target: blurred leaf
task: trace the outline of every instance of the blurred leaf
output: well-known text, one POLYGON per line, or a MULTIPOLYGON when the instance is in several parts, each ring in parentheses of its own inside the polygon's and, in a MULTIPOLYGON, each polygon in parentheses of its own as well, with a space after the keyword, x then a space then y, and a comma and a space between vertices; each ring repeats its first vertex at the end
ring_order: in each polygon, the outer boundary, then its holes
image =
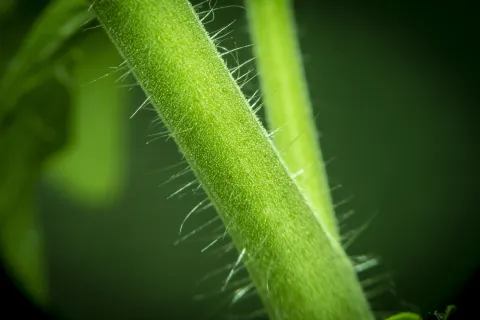
MULTIPOLYGON (((7 65, 0 80, 0 245, 0 249, 10 273, 37 303, 43 304, 47 303, 47 281, 44 270, 43 241, 41 229, 35 213, 33 200, 37 183, 45 159, 60 148, 67 140, 66 122, 69 103, 68 93, 65 87, 67 76, 64 57, 70 58, 71 46, 81 27, 91 16, 83 0, 54 0, 46 7, 22 41, 18 51, 7 65)), ((2 14, 11 12, 12 4, 4 2, 2 6, 2 14)), ((2 27, 2 32, 8 28, 8 24, 2 27)), ((2 59, 7 59, 2 53, 2 59)))
POLYGON ((66 129, 65 125, 68 109, 68 94, 64 87, 56 81, 51 80, 34 89, 20 100, 15 112, 9 114, 8 122, 0 128, 0 229, 0 249, 14 277, 36 302, 44 304, 47 299, 47 287, 44 269, 43 250, 41 230, 36 217, 33 202, 36 186, 44 160, 63 145, 66 139, 66 129))
POLYGON ((456 310, 456 306, 454 305, 448 305, 446 308, 445 312, 440 312, 436 311, 434 312, 434 316, 437 317, 438 320, 446 320, 450 319, 451 314, 456 310))
POLYGON ((128 118, 125 112, 126 108, 126 89, 121 87, 119 83, 115 81, 125 70, 116 73, 108 77, 102 77, 108 72, 112 72, 111 67, 120 64, 122 60, 114 46, 103 32, 87 39, 83 46, 85 56, 75 65, 72 75, 73 79, 72 95, 73 105, 69 124, 70 132, 70 139, 68 145, 54 158, 48 172, 48 176, 58 191, 73 199, 85 205, 96 206, 107 206, 113 203, 122 190, 126 167, 126 153, 125 149, 128 144, 125 132, 128 118))
POLYGON ((384 320, 422 320, 422 318, 420 315, 413 313, 407 312, 404 312, 397 314, 390 317, 384 320))
POLYGON ((15 214, 9 215, 1 225, 1 241, 2 257, 7 263, 9 272, 18 284, 30 298, 40 305, 46 306, 48 299, 48 290, 44 259, 44 251, 42 229, 39 225, 35 210, 31 204, 31 200, 27 200, 15 209, 15 214))
POLYGON ((64 53, 65 49, 69 49, 68 42, 81 28, 92 17, 92 13, 87 10, 86 2, 82 0, 54 0, 42 13, 32 27, 15 56, 11 61, 0 82, 0 95, 2 102, 0 109, 0 127, 8 113, 12 109, 13 109, 18 99, 26 92, 50 76, 55 65, 53 61, 64 53))
POLYGON ((11 13, 16 3, 14 0, 4 0, 0 1, 0 21, 4 19, 4 17, 11 13))

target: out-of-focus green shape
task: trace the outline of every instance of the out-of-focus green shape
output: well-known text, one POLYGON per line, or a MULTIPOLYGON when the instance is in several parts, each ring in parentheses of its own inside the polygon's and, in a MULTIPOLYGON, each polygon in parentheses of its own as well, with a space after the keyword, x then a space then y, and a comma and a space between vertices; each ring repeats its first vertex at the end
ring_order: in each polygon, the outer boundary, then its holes
POLYGON ((24 193, 28 198, 17 207, 15 209, 15 214, 7 216, 1 225, 1 246, 3 259, 7 261, 9 272, 14 278, 19 287, 25 291, 27 295, 38 304, 44 306, 48 303, 48 289, 44 258, 44 251, 42 229, 37 218, 34 206, 32 205, 31 194, 24 193))
POLYGON ((0 127, 7 116, 7 115, 15 106, 18 100, 24 93, 33 88, 50 76, 54 61, 66 51, 70 47, 69 44, 73 37, 89 20, 94 14, 89 12, 85 1, 81 0, 54 0, 40 15, 23 41, 18 51, 10 62, 0 80, 0 95, 2 102, 0 106, 0 127))
POLYGON ((17 3, 12 0, 3 0, 1 1, 0 2, 0 21, 7 15, 11 12, 14 7, 14 5, 17 3))
MULTIPOLYGON (((65 86, 66 72, 66 61, 62 58, 67 57, 75 36, 92 14, 87 11, 87 7, 83 0, 54 0, 41 13, 26 35, 18 34, 22 39, 19 49, 11 58, 2 51, 1 58, 9 60, 0 77, 0 252, 9 272, 17 282, 36 303, 45 305, 48 301, 47 279, 44 268, 43 239, 40 225, 35 212, 34 200, 36 185, 45 160, 62 146, 66 140, 67 134, 66 127, 69 99, 65 86)), ((2 5, 3 13, 13 14, 11 5, 7 3, 2 5)), ((1 26, 1 32, 8 32, 8 23, 1 26)), ((10 32, 17 32, 14 27, 10 32)))
POLYGON ((403 312, 398 314, 397 314, 387 318, 387 319, 384 320, 422 320, 422 318, 420 315, 413 313, 407 312, 403 312))
POLYGON ((444 313, 442 313, 435 311, 434 314, 439 320, 448 320, 453 312, 456 310, 456 306, 454 305, 448 305, 444 313))
POLYGON ((63 145, 66 139, 65 123, 68 111, 68 95, 64 87, 56 81, 50 80, 31 91, 19 100, 14 113, 10 113, 8 120, 0 128, 0 250, 10 272, 19 284, 35 302, 46 305, 48 297, 47 283, 44 267, 43 246, 40 226, 34 208, 34 199, 37 181, 40 175, 44 160, 63 145))
MULTIPOLYGON (((384 320, 422 320, 421 316, 417 314, 408 312, 404 312, 392 316, 384 320)), ((437 319, 442 320, 448 320, 451 315, 451 313, 457 308, 453 305, 448 305, 444 313, 436 311, 433 314, 437 319)))
POLYGON ((456 310, 456 306, 454 305, 451 305, 447 306, 444 317, 444 320, 447 320, 450 316, 452 312, 456 310))
POLYGON ((60 192, 83 205, 102 207, 112 204, 121 192, 126 169, 125 157, 125 149, 127 145, 126 127, 128 118, 125 112, 126 101, 125 97, 126 91, 116 79, 129 70, 123 69, 117 70, 111 67, 121 64, 121 57, 103 32, 87 38, 83 46, 83 57, 78 60, 73 71, 74 86, 72 90, 72 112, 69 123, 70 139, 67 146, 58 155, 54 157, 48 171, 48 176, 53 185, 60 192), (101 77, 109 72, 114 72, 109 77, 101 77))

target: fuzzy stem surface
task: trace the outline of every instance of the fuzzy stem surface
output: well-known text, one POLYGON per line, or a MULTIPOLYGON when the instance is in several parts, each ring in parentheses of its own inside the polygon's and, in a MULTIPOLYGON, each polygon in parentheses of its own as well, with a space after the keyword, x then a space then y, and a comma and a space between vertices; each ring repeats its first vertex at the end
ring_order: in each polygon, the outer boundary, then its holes
POLYGON ((126 60, 136 78, 174 138, 216 208, 239 251, 271 319, 373 319, 351 263, 338 243, 318 222, 300 190, 289 174, 278 153, 235 82, 189 2, 184 0, 94 0, 91 6, 113 42, 126 60))
POLYGON ((245 0, 251 36, 254 43, 254 50, 260 75, 260 80, 269 129, 275 132, 273 139, 276 147, 280 151, 290 173, 296 175, 296 181, 312 206, 317 217, 333 237, 340 240, 335 213, 333 208, 325 165, 320 148, 305 77, 300 56, 299 46, 297 42, 294 17, 290 0, 245 0))

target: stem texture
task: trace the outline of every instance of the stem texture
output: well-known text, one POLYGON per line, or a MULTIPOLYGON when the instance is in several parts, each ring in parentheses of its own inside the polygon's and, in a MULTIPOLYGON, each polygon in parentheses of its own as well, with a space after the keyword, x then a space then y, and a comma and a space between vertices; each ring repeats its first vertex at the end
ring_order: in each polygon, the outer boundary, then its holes
POLYGON ((289 175, 276 150, 250 108, 188 1, 180 0, 94 0, 93 7, 100 21, 123 56, 180 148, 219 213, 235 243, 266 307, 271 319, 373 319, 350 261, 336 241, 320 225, 296 184, 289 175))
POLYGON ((267 118, 270 129, 277 132, 273 135, 273 140, 287 166, 290 173, 297 176, 296 181, 313 207, 315 213, 328 232, 336 239, 340 240, 335 214, 332 203, 326 171, 320 148, 306 82, 300 57, 300 53, 295 30, 295 23, 290 0, 245 0, 249 22, 251 36, 254 43, 254 50, 259 71, 267 118))

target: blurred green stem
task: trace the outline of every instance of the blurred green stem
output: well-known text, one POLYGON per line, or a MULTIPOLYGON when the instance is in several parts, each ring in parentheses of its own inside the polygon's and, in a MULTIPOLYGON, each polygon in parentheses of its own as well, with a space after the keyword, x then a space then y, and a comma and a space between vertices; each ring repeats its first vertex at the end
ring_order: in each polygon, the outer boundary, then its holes
POLYGON ((331 198, 329 185, 310 103, 307 85, 302 66, 295 28, 295 23, 290 0, 245 0, 251 35, 254 43, 254 51, 259 71, 267 118, 270 130, 276 131, 273 137, 276 148, 280 151, 290 173, 295 176, 298 184, 311 204, 318 219, 332 236, 338 240, 340 239, 336 220, 331 198))
POLYGON ((94 0, 92 7, 101 23, 119 50, 175 140, 219 213, 240 254, 238 262, 242 261, 246 266, 271 319, 373 319, 352 265, 339 243, 318 222, 300 190, 289 174, 261 124, 252 111, 189 2, 185 0, 94 0))

